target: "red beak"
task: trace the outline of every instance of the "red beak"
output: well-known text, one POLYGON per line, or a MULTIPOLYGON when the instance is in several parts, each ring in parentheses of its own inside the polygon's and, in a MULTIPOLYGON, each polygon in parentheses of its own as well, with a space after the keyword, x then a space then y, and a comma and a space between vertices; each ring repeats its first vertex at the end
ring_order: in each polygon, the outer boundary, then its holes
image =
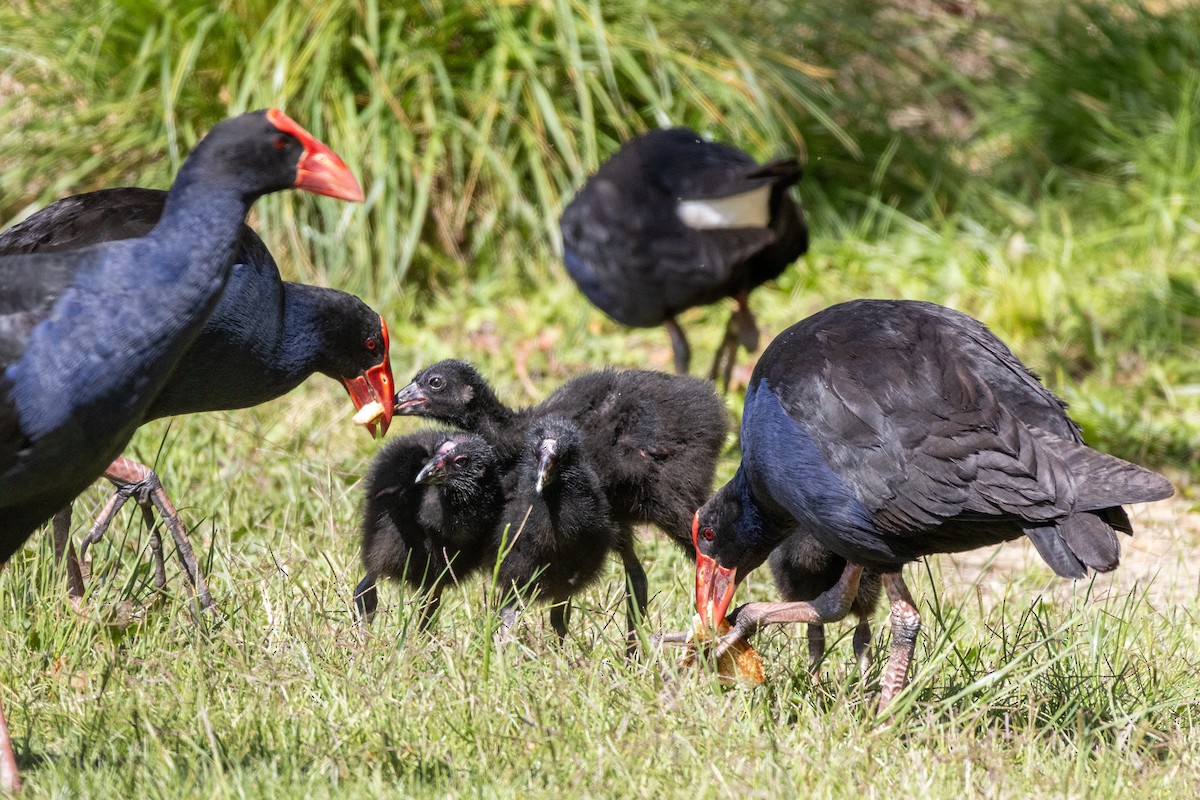
MULTIPOLYGON (((383 359, 381 363, 368 369, 356 378, 343 378, 343 382, 356 409, 360 409, 368 403, 374 401, 380 403, 383 409, 379 435, 385 434, 389 427, 394 413, 394 381, 390 364, 389 347, 389 338, 386 322, 380 317, 382 336, 383 359)), ((376 423, 372 422, 365 426, 372 437, 376 437, 376 423)))
POLYGON ((353 202, 363 202, 364 195, 354 175, 340 157, 326 145, 315 138, 280 110, 272 108, 267 113, 267 120, 280 131, 295 137, 303 145, 304 150, 297 167, 297 177, 294 187, 319 194, 353 202))
POLYGON ((725 620, 725 616, 736 589, 736 568, 727 568, 722 566, 713 558, 700 552, 698 541, 699 517, 697 511, 693 521, 693 542, 696 549, 696 579, 695 590, 696 608, 703 625, 710 624, 707 611, 712 610, 711 624, 715 629, 725 620))

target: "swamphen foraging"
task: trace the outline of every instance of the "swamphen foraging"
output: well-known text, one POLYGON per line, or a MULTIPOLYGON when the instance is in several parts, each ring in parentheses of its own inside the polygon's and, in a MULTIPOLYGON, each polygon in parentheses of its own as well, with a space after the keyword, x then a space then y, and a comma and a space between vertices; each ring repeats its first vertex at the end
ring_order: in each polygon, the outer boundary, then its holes
POLYGON ((892 607, 893 646, 882 680, 881 707, 904 687, 921 619, 900 574, 903 564, 933 553, 963 551, 1028 536, 1054 572, 1069 579, 1116 568, 1120 558, 1116 531, 1132 532, 1123 504, 1162 500, 1173 493, 1165 477, 1085 446, 1064 405, 981 323, 959 312, 925 302, 861 300, 830 307, 788 328, 770 344, 756 366, 747 391, 742 427, 742 460, 736 475, 695 515, 696 605, 702 620, 722 621, 738 582, 796 527, 848 562, 837 584, 810 603, 751 603, 736 610, 718 653, 767 623, 834 621, 847 613, 864 567, 879 570, 892 607))
POLYGON ((439 605, 446 581, 460 582, 482 565, 489 554, 492 536, 503 511, 505 502, 496 454, 482 437, 467 432, 419 431, 392 442, 378 454, 368 474, 362 532, 362 561, 367 573, 355 590, 355 604, 363 621, 369 623, 377 606, 376 581, 381 577, 403 581, 421 593, 422 603, 418 626, 425 630, 439 605))
POLYGON ((498 558, 497 589, 506 600, 500 610, 504 633, 510 632, 526 599, 536 597, 551 603, 551 623, 560 640, 566 637, 571 598, 597 577, 609 552, 619 548, 621 533, 610 512, 603 485, 590 462, 584 434, 575 423, 561 416, 550 416, 533 423, 527 430, 525 445, 516 465, 516 488, 506 507, 491 548, 498 558))
MULTIPOLYGON (((317 372, 342 382, 356 408, 394 395, 394 386, 388 354, 388 331, 382 318, 359 299, 342 291, 283 281, 270 251, 250 227, 241 225, 229 280, 214 310, 147 411, 143 422, 178 414, 249 407, 280 397, 317 372)), ((0 255, 59 252, 106 242, 145 236, 157 224, 168 196, 166 191, 120 187, 59 199, 0 235, 0 255)), ((185 572, 196 586, 201 605, 212 604, 183 525, 156 476, 148 467, 122 457, 111 463, 104 476, 118 487, 85 540, 84 550, 101 536, 120 507, 132 495, 141 503, 151 532, 156 584, 165 583, 161 544, 147 506, 156 504, 176 541, 185 572)), ((70 506, 55 520, 56 552, 61 556, 67 548, 70 506)), ((83 592, 77 566, 73 565, 75 596, 83 592)), ((391 417, 389 401, 380 425, 385 433, 391 417)))
POLYGON ((646 611, 648 586, 645 573, 635 552, 633 526, 644 522, 657 526, 690 555, 692 550, 689 533, 693 513, 709 494, 726 431, 727 412, 710 384, 698 379, 652 371, 606 370, 585 374, 566 383, 539 405, 518 409, 505 406, 477 370, 462 361, 446 360, 427 367, 397 393, 395 414, 425 416, 482 435, 495 448, 504 470, 511 470, 522 453, 531 425, 551 414, 574 421, 583 435, 584 450, 603 487, 614 519, 621 529, 620 551, 628 582, 630 648, 635 638, 634 621, 646 611))
POLYGON ((704 140, 690 129, 679 127, 645 133, 624 144, 585 184, 564 211, 560 222, 566 270, 588 299, 616 322, 635 327, 666 326, 671 338, 676 372, 687 374, 691 349, 675 315, 689 308, 731 297, 738 303, 710 370, 711 381, 721 376, 727 388, 739 343, 750 352, 758 348, 758 331, 747 301, 750 290, 776 277, 808 249, 808 236, 803 214, 787 191, 801 176, 795 158, 760 164, 736 147, 704 140))
MULTIPOLYGON (((100 476, 126 445, 214 307, 229 278, 241 226, 252 203, 263 194, 293 187, 354 201, 364 198, 350 170, 333 152, 281 112, 273 109, 246 114, 221 122, 194 148, 175 179, 159 224, 145 236, 60 253, 11 256, 0 259, 0 487, 0 564, 6 561, 32 532, 100 476)), ((0 788, 14 792, 18 783, 14 759, 0 713, 0 788)))

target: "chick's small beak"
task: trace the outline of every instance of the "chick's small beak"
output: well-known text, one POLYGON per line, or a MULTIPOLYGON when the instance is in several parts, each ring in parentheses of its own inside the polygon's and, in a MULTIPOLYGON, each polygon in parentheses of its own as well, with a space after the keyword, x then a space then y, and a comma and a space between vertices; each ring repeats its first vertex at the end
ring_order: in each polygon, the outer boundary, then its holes
POLYGON ((545 486, 551 482, 557 456, 557 441, 552 439, 547 439, 540 442, 535 488, 538 494, 541 494, 545 486))
POLYGON ((725 616, 737 587, 736 568, 728 568, 723 566, 715 559, 701 552, 699 545, 699 521, 698 511, 693 521, 693 541, 696 548, 696 576, 695 591, 696 609, 702 623, 717 628, 725 620, 725 616), (710 608, 712 613, 710 621, 709 614, 710 608))
POLYGON ((421 484, 431 485, 445 483, 448 474, 446 459, 442 457, 435 457, 425 464, 416 477, 414 483, 421 484))
POLYGON ((403 415, 419 415, 428 403, 428 398, 419 386, 415 383, 410 383, 395 394, 394 401, 394 412, 403 415))
POLYGON ((354 202, 363 202, 364 195, 353 173, 337 154, 281 111, 273 108, 267 112, 268 121, 280 131, 295 137, 305 148, 297 166, 297 176, 293 187, 314 193, 354 202))

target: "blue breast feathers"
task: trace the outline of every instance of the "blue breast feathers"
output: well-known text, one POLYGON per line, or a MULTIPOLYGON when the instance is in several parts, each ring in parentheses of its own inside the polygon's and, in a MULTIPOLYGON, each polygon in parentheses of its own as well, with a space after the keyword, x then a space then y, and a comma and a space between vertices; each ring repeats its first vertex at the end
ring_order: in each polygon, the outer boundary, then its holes
POLYGON ((816 443, 806 430, 789 415, 766 381, 760 381, 748 390, 742 425, 742 465, 757 503, 767 508, 785 512, 832 550, 848 558, 861 553, 854 540, 878 540, 869 512, 852 490, 829 466, 816 443))

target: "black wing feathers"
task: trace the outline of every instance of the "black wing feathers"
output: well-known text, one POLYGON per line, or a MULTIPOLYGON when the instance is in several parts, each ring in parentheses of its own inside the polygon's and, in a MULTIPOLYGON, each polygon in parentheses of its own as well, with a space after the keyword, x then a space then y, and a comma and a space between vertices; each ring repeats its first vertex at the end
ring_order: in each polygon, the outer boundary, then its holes
POLYGON ((1120 558, 1115 530, 1131 530, 1121 504, 1159 500, 1173 493, 1170 484, 1158 474, 1086 447, 1063 405, 983 325, 959 313, 928 304, 861 301, 845 305, 823 329, 797 333, 785 358, 764 356, 764 372, 773 384, 786 384, 785 374, 807 373, 809 384, 794 380, 784 407, 809 430, 830 467, 856 491, 883 536, 920 538, 939 527, 943 537, 958 529, 965 536, 977 535, 980 524, 1000 525, 1017 534, 1024 529, 1048 564, 1063 576, 1078 577, 1088 568, 1111 570, 1120 558), (819 353, 803 353, 809 341, 819 353))

